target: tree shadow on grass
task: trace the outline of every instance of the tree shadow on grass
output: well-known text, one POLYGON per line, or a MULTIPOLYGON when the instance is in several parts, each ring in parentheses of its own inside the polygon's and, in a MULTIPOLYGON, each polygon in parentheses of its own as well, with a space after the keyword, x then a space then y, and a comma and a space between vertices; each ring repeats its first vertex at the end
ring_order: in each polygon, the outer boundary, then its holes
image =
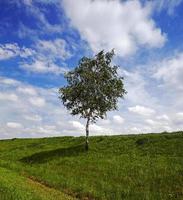
POLYGON ((23 158, 19 160, 27 164, 35 164, 44 163, 57 158, 64 157, 73 157, 78 156, 86 152, 83 144, 80 144, 80 145, 68 147, 69 148, 60 148, 52 150, 39 152, 23 158))

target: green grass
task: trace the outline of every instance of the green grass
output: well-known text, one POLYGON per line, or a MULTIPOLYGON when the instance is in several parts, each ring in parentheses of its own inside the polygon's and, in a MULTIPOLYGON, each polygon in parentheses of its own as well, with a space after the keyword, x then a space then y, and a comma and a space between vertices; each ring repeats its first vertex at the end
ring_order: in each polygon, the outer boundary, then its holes
POLYGON ((7 200, 51 200, 60 199, 60 200, 64 199, 68 200, 72 200, 74 198, 71 198, 67 195, 59 191, 52 188, 50 188, 44 185, 29 178, 24 177, 18 174, 19 173, 12 172, 12 170, 10 170, 0 167, 0 199, 7 200))
POLYGON ((99 136, 90 138, 90 148, 89 152, 85 152, 84 147, 84 137, 75 138, 71 137, 46 138, 38 139, 17 139, 0 141, 0 200, 8 199, 35 199, 66 199, 70 196, 80 199, 124 200, 126 199, 139 200, 161 200, 183 199, 183 132, 175 133, 153 134, 126 136, 99 136), (53 195, 49 198, 47 194, 50 188, 53 190, 53 195), (25 187, 15 185, 15 180, 25 187), (27 177, 31 177, 34 181, 31 183, 27 177), (4 197, 8 190, 9 197, 4 197), (59 192, 58 197, 54 197, 55 193, 59 192), (67 194, 64 198, 61 196, 67 194), (40 189, 45 186, 47 188, 40 189), (39 185, 40 181, 43 184, 39 185))

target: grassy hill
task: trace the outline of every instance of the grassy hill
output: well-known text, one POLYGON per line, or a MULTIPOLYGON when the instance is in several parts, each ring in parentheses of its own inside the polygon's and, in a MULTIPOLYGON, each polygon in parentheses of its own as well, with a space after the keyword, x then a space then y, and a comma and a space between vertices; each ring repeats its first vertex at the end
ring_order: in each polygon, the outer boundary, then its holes
POLYGON ((183 132, 170 133, 123 136, 99 136, 90 138, 90 148, 89 152, 85 152, 84 147, 84 137, 63 137, 35 139, 23 139, 1 140, 0 143, 0 200, 36 200, 83 199, 122 200, 124 199, 141 200, 156 200, 183 199, 183 132))

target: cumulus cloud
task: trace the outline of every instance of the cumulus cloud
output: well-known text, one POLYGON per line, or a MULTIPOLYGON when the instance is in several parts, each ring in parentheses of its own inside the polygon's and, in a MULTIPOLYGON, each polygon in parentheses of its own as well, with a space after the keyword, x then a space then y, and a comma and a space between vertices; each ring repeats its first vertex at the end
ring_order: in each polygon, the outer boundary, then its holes
POLYGON ((74 130, 79 131, 84 131, 85 130, 85 126, 78 121, 71 121, 69 122, 74 129, 74 130))
POLYGON ((28 114, 30 115, 26 115, 23 117, 27 120, 34 121, 38 121, 38 122, 42 121, 42 117, 39 115, 34 115, 28 114))
POLYGON ((172 131, 172 128, 170 127, 170 123, 166 121, 162 121, 158 120, 159 121, 151 119, 147 119, 146 122, 147 124, 151 126, 152 130, 154 130, 154 132, 167 131, 172 131))
POLYGON ((37 95, 37 91, 32 87, 18 87, 17 90, 19 93, 24 93, 22 94, 34 96, 37 95))
POLYGON ((123 124, 124 122, 124 118, 119 115, 114 115, 113 117, 113 121, 118 124, 123 124))
POLYGON ((62 62, 71 57, 71 54, 68 46, 67 45, 66 41, 60 38, 57 38, 53 40, 39 40, 34 48, 34 49, 36 53, 29 60, 25 60, 20 63, 20 68, 29 72, 44 74, 51 74, 58 75, 63 74, 68 70, 66 67, 62 67, 60 66, 60 62, 62 62))
POLYGON ((115 48, 119 56, 126 56, 134 53, 138 48, 142 46, 150 48, 158 47, 162 47, 166 40, 166 37, 156 25, 151 16, 151 4, 147 4, 144 6, 141 5, 140 1, 136 0, 128 1, 122 1, 118 0, 114 1, 110 0, 98 0, 94 1, 90 0, 79 0, 75 1, 69 0, 63 0, 63 6, 65 10, 66 14, 70 19, 72 24, 79 32, 82 38, 88 42, 91 48, 95 53, 103 49, 110 50, 113 48, 115 48))
MULTIPOLYGON (((54 88, 47 89, 30 85, 20 81, 16 81, 15 79, 10 79, 6 77, 1 77, 0 91, 6 90, 6 98, 0 99, 0 105, 1 103, 0 111, 2 116, 4 116, 0 118, 0 138, 25 137, 41 137, 50 136, 73 135, 77 136, 80 135, 85 135, 85 120, 80 120, 76 117, 70 116, 58 98, 58 89, 54 88), (16 103, 12 102, 12 95, 17 96, 16 103), (8 84, 14 82, 17 84, 8 84), (11 100, 7 100, 7 98, 11 100)), ((115 124, 123 121, 121 116, 117 115, 112 116, 108 119, 99 121, 97 124, 90 124, 90 135, 103 134, 118 134, 122 131, 118 126, 114 125, 114 119, 116 120, 115 124), (113 130, 113 126, 119 128, 117 131, 113 130)))
POLYGON ((90 129, 92 133, 92 134, 97 135, 104 135, 117 134, 117 132, 115 132, 115 131, 111 129, 111 127, 102 126, 97 124, 92 124, 90 125, 90 129))
POLYGON ((150 105, 148 104, 154 105, 156 99, 153 98, 151 94, 147 91, 148 85, 149 84, 147 79, 148 78, 144 76, 144 71, 146 72, 146 76, 149 76, 149 73, 145 68, 143 72, 140 71, 142 70, 135 69, 132 71, 128 71, 121 68, 120 70, 119 68, 119 74, 124 77, 124 80, 125 88, 128 92, 126 96, 125 97, 129 103, 134 104, 141 104, 150 105))
MULTIPOLYGON (((0 60, 7 60, 18 56, 24 60, 20 62, 19 66, 23 69, 30 72, 39 73, 50 73, 58 75, 63 74, 68 70, 64 67, 60 67, 59 65, 55 64, 55 59, 59 59, 64 60, 72 55, 70 54, 69 50, 66 47, 66 43, 64 40, 60 39, 56 39, 52 41, 40 40, 39 39, 37 46, 32 49, 30 48, 20 47, 18 44, 14 43, 0 44, 0 60)), ((11 79, 5 79, 7 80, 2 79, 8 84, 13 84, 11 79)), ((2 81, 1 79, 0 82, 2 81)))
MULTIPOLYGON (((85 120, 80 120, 76 117, 70 116, 66 110, 59 101, 57 91, 59 89, 53 88, 47 89, 30 85, 13 79, 9 79, 5 77, 1 77, 0 91, 6 89, 6 94, 13 94, 18 97, 16 101, 0 99, 0 105, 1 103, 0 111, 3 117, 0 118, 0 138, 25 137, 40 137, 51 136, 72 135, 76 136, 85 135, 85 120), (17 84, 8 84, 14 82, 17 84)), ((143 133, 175 130, 179 130, 183 127, 182 121, 183 113, 179 112, 167 114, 156 111, 157 115, 155 115, 155 112, 152 108, 143 106, 136 106, 132 107, 129 107, 131 111, 120 110, 118 114, 110 112, 107 119, 98 121, 97 124, 90 124, 90 135, 122 134, 143 133), (136 116, 132 113, 138 114, 136 116)))
POLYGON ((50 61, 48 60, 41 60, 37 59, 35 60, 31 63, 29 63, 25 62, 20 65, 21 68, 29 72, 39 73, 44 74, 49 73, 57 75, 64 74, 66 71, 67 73, 67 68, 63 67, 61 67, 57 65, 51 60, 50 61))
POLYGON ((8 128, 16 129, 20 129, 23 128, 22 124, 15 122, 7 122, 6 125, 8 128))
POLYGON ((183 112, 179 112, 175 114, 173 119, 176 124, 182 124, 183 122, 183 112))
POLYGON ((60 38, 58 38, 54 40, 39 40, 36 46, 37 51, 42 54, 47 55, 47 56, 53 58, 51 59, 60 58, 64 60, 67 58, 68 58, 72 55, 71 54, 68 49, 67 46, 67 45, 66 41, 60 38))
POLYGON ((27 100, 33 105, 37 107, 41 107, 45 106, 46 102, 45 104, 45 99, 41 97, 32 97, 27 100))
POLYGON ((176 114, 179 119, 183 120, 183 112, 179 112, 176 114))
POLYGON ((21 47, 16 43, 8 43, 4 44, 0 44, 0 60, 5 60, 18 56, 23 57, 21 58, 26 58, 31 56, 36 52, 33 50, 25 47, 21 47))
POLYGON ((149 125, 156 126, 162 123, 160 123, 160 122, 152 120, 153 119, 147 119, 146 121, 149 125))
POLYGON ((57 135, 61 134, 58 126, 57 128, 56 123, 60 120, 65 118, 65 112, 63 112, 56 93, 55 94, 55 90, 42 88, 29 85, 25 83, 4 77, 1 77, 1 81, 0 88, 1 94, 0 102, 1 106, 0 107, 0 111, 2 116, 0 119, 0 138, 23 137, 40 137, 52 135, 57 135), (14 82, 19 84, 8 84, 14 82), (6 89, 6 96, 5 94, 4 89, 6 89), (46 97, 48 101, 45 100, 46 97))
POLYGON ((155 110, 154 110, 150 108, 138 105, 137 105, 133 107, 129 107, 128 109, 129 111, 140 115, 149 116, 155 114, 155 110))
POLYGON ((14 101, 14 102, 18 100, 18 96, 15 94, 14 93, 0 92, 0 100, 7 101, 14 101))
POLYGON ((155 117, 159 120, 168 121, 171 119, 165 114, 155 117))
MULTIPOLYGON (((110 112, 106 120, 100 120, 95 124, 90 125, 91 134, 114 134, 155 132, 167 130, 177 130, 183 128, 183 117, 182 110, 183 94, 182 69, 183 57, 181 52, 173 56, 165 59, 156 63, 154 68, 153 81, 150 78, 152 66, 147 63, 146 67, 136 66, 127 70, 120 69, 125 78, 125 87, 128 92, 124 101, 120 101, 118 114, 115 112, 110 112)), ((79 32, 83 40, 88 42, 91 48, 94 52, 104 49, 108 50, 115 48, 119 56, 127 56, 131 55, 141 48, 157 48, 163 46, 166 40, 166 36, 157 25, 152 17, 155 8, 152 2, 143 4, 143 0, 120 1, 104 0, 79 0, 75 1, 69 0, 63 0, 62 4, 69 19, 72 26, 68 30, 72 27, 76 28, 79 32)), ((46 89, 41 87, 37 87, 6 77, 0 77, 0 112, 3 117, 0 118, 0 137, 37 137, 61 135, 78 135, 85 134, 85 121, 69 115, 58 99, 57 88, 46 89)), ((21 61, 18 65, 24 70, 33 73, 59 75, 67 71, 67 68, 63 67, 66 60, 72 56, 72 47, 73 43, 69 41, 69 37, 64 39, 60 37, 61 26, 57 24, 50 24, 47 19, 44 4, 57 3, 57 6, 60 1, 54 0, 45 1, 41 0, 17 0, 19 6, 25 8, 26 12, 36 19, 37 30, 30 29, 22 24, 21 25, 25 30, 24 34, 29 36, 35 33, 37 42, 29 48, 21 47, 17 43, 0 44, 0 60, 11 59, 9 58, 20 57, 21 61), (52 37, 39 37, 38 31, 49 33, 56 33, 57 38, 45 40, 52 37), (43 9, 37 7, 40 1, 43 9)), ((160 10, 168 9, 169 0, 162 7, 163 0, 159 0, 160 10)), ((180 3, 172 3, 172 9, 180 3)), ((21 29, 19 34, 23 34, 22 29, 21 29)), ((56 9, 60 12, 62 9, 56 9)))
POLYGON ((167 58, 166 58, 161 62, 157 63, 155 66, 155 72, 153 76, 155 78, 159 80, 163 81, 164 85, 170 88, 170 87, 174 90, 183 90, 183 53, 181 52, 180 52, 174 56, 167 58))
POLYGON ((19 81, 9 78, 1 77, 0 75, 0 83, 4 85, 18 85, 19 83, 19 81))

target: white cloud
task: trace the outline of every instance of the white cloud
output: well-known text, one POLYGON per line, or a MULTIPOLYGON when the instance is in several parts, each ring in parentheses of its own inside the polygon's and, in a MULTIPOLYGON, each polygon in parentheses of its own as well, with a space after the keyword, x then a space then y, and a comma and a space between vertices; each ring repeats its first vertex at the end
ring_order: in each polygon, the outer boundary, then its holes
POLYGON ((176 117, 180 117, 178 118, 183 120, 183 112, 180 112, 176 114, 178 116, 176 117))
POLYGON ((172 131, 172 128, 170 127, 171 123, 167 121, 157 120, 159 121, 151 119, 147 119, 145 120, 147 124, 151 127, 151 130, 155 131, 153 132, 168 131, 172 131))
POLYGON ((119 115, 114 115, 113 118, 114 123, 121 124, 125 123, 124 122, 124 118, 119 115))
MULTIPOLYGON (((3 96, 3 99, 0 98, 0 112, 3 117, 0 118, 0 138, 25 137, 40 137, 51 136, 74 135, 74 136, 85 135, 85 125, 86 121, 70 115, 63 106, 58 97, 58 89, 54 88, 47 89, 27 84, 23 82, 12 79, 9 80, 7 77, 0 77, 0 91, 2 90, 0 97, 3 96), (11 128, 6 125, 10 122, 20 123, 21 121, 22 127, 16 128, 11 128), (17 96, 16 101, 9 100, 5 99, 5 95, 6 93, 9 99, 10 94, 17 96), (30 88, 33 90, 26 90, 30 88), (15 83, 17 84, 10 84, 15 83)), ((144 133, 153 132, 180 130, 183 129, 183 119, 182 121, 183 114, 182 112, 183 108, 181 103, 179 108, 168 106, 170 107, 165 106, 160 96, 160 101, 156 103, 152 104, 152 101, 142 99, 141 104, 137 104, 137 106, 132 106, 132 101, 121 101, 118 113, 109 111, 107 120, 100 120, 95 124, 90 124, 90 135, 122 134, 144 133), (121 125, 123 122, 123 117, 125 120, 125 124, 121 125), (131 111, 125 108, 131 108, 131 111), (152 109, 156 107, 156 111, 152 109), (142 104, 144 100, 145 104, 142 104)), ((140 99, 136 98, 139 102, 140 99)), ((145 88, 141 87, 145 90, 145 88)), ((173 102, 171 102, 172 106, 173 102)))
POLYGON ((100 122, 100 124, 104 126, 109 125, 111 124, 111 120, 107 119, 102 119, 100 122))
POLYGON ((30 115, 26 115, 23 117, 27 120, 34 121, 38 121, 38 122, 42 121, 42 117, 38 115, 34 115, 28 114, 30 115))
POLYGON ((38 59, 35 60, 31 63, 23 63, 19 66, 23 69, 30 72, 40 73, 44 74, 46 73, 50 73, 58 75, 63 74, 67 71, 67 69, 63 67, 61 67, 57 65, 50 60, 51 61, 43 60, 36 60, 38 59))
POLYGON ((28 95, 34 96, 37 95, 37 91, 32 87, 19 87, 18 86, 17 91, 23 94, 28 95))
POLYGON ((19 83, 19 81, 9 78, 5 78, 0 76, 0 82, 1 84, 10 85, 18 85, 19 83))
POLYGON ((0 92, 0 100, 7 101, 17 101, 18 100, 18 96, 15 94, 14 93, 0 92))
POLYGON ((6 60, 14 57, 19 56, 23 58, 26 58, 33 55, 35 53, 34 50, 27 48, 23 47, 19 47, 17 43, 8 43, 6 44, 0 44, 0 60, 6 60))
POLYGON ((60 133, 56 128, 56 126, 52 125, 44 125, 40 126, 42 125, 34 127, 33 127, 24 129, 27 134, 30 135, 32 136, 30 137, 39 137, 52 136, 50 137, 55 136, 59 136, 60 134, 60 133))
POLYGON ((37 2, 45 4, 54 4, 59 3, 60 0, 45 0, 47 1, 43 0, 34 0, 37 2))
POLYGON ((159 80, 162 80, 165 86, 169 87, 167 88, 171 88, 174 90, 183 90, 183 53, 181 52, 177 54, 176 55, 169 58, 165 58, 162 62, 157 63, 155 66, 155 72, 153 76, 154 77, 159 80))
POLYGON ((155 117, 159 120, 169 121, 171 119, 165 114, 155 117))
POLYGON ((183 112, 180 112, 176 113, 173 119, 175 123, 179 123, 182 124, 183 122, 183 112))
POLYGON ((85 126, 78 121, 71 121, 69 122, 73 128, 79 131, 84 131, 85 130, 85 126))
POLYGON ((19 129, 23 128, 23 125, 19 123, 15 122, 7 122, 7 124, 6 124, 8 128, 10 128, 15 129, 13 128, 18 129, 19 129))
MULTIPOLYGON (((62 135, 64 134, 57 125, 57 121, 64 120, 64 129, 67 129, 70 125, 64 117, 68 117, 67 113, 66 113, 58 99, 58 94, 56 94, 55 88, 51 89, 46 89, 30 85, 23 82, 18 81, 18 84, 8 84, 6 80, 10 80, 6 77, 1 77, 0 91, 6 90, 6 97, 4 91, 2 94, 3 98, 4 99, 0 98, 0 112, 3 117, 0 118, 0 138, 25 137, 40 137, 58 135, 62 135), (12 102, 12 98, 13 96, 8 94, 14 94, 17 98, 15 97, 16 103, 12 102), (23 125, 21 126, 14 123, 20 124, 20 121, 23 125), (26 88, 31 89, 33 90, 25 90, 26 88), (8 97, 11 101, 7 100, 8 97)), ((12 79, 11 83, 14 81, 16 82, 16 80, 12 79)))
MULTIPOLYGON (((58 98, 58 89, 53 88, 49 89, 42 88, 27 84, 19 81, 18 84, 6 84, 7 77, 1 77, 2 83, 0 86, 0 89, 6 89, 6 93, 10 94, 13 92, 18 98, 16 103, 9 102, 0 99, 0 112, 3 117, 0 120, 0 138, 27 137, 41 137, 50 136, 73 135, 85 135, 85 120, 78 120, 78 117, 74 117, 69 114, 63 106, 58 98), (23 124, 22 126, 11 124, 12 122, 17 123, 21 122, 23 124), (31 88, 34 90, 25 90, 31 88), (9 128, 11 127, 18 127, 16 128, 9 128)), ((99 124, 90 124, 90 135, 103 134, 119 134, 119 131, 113 131, 112 128, 113 124, 111 120, 107 120, 101 121, 105 123, 99 124)), ((16 82, 16 80, 12 79, 13 80, 16 82)))
POLYGON ((46 102, 44 98, 40 97, 32 97, 27 100, 33 105, 37 107, 41 107, 45 106, 46 102))
POLYGON ((19 50, 17 45, 15 44, 14 44, 10 46, 10 44, 8 44, 2 45, 1 43, 0 48, 0 60, 4 60, 17 56, 18 54, 17 50, 19 50))
MULTIPOLYGON (((30 30, 29 31, 38 33, 45 34, 45 31, 47 34, 52 33, 58 33, 62 32, 62 26, 59 24, 51 24, 47 19, 46 12, 43 11, 42 6, 41 7, 35 4, 38 2, 43 3, 44 0, 33 0, 35 1, 29 0, 17 0, 12 3, 16 3, 19 9, 25 9, 23 10, 29 14, 27 15, 34 17, 32 18, 36 20, 37 29, 30 29, 28 27, 24 26, 24 30, 22 31, 25 31, 25 29, 29 29, 30 30), (36 30, 39 29, 39 31, 36 30)), ((20 31, 19 34, 23 36, 28 36, 26 35, 22 34, 20 29, 20 31)), ((45 4, 49 2, 54 2, 50 0, 49 1, 45 1, 44 4, 45 4)), ((27 35, 30 37, 31 37, 31 35, 27 35)), ((58 13, 54 13, 55 15, 58 13)))
POLYGON ((115 48, 119 56, 126 56, 134 53, 140 46, 151 48, 157 47, 161 47, 166 41, 166 37, 156 25, 151 16, 151 4, 147 4, 144 6, 141 5, 140 1, 136 0, 128 1, 122 1, 118 0, 114 1, 110 0, 79 0, 75 1, 69 0, 63 0, 63 6, 67 15, 71 20, 71 24, 78 30, 84 40, 88 42, 91 48, 95 53, 103 49, 108 50, 115 48))
MULTIPOLYGON (((146 77, 144 76, 144 72, 141 72, 140 68, 138 71, 137 69, 133 71, 128 71, 121 68, 119 70, 119 75, 124 77, 124 81, 125 89, 126 89, 128 93, 127 94, 125 97, 129 103, 134 104, 140 104, 151 105, 155 104, 156 100, 157 99, 153 98, 151 94, 147 91, 148 85, 148 81, 146 77)), ((146 72, 146 76, 150 75, 149 74, 149 72, 144 70, 146 72)))
POLYGON ((159 122, 155 121, 151 119, 147 119, 146 122, 150 125, 155 126, 159 125, 159 122))
POLYGON ((57 38, 53 40, 38 40, 36 44, 33 48, 35 50, 23 48, 25 50, 20 53, 22 58, 26 58, 29 57, 29 59, 22 59, 24 60, 19 63, 20 68, 29 72, 44 74, 48 74, 48 73, 56 75, 64 74, 64 73, 69 70, 65 67, 60 67, 60 63, 63 63, 63 59, 64 60, 71 57, 71 52, 70 54, 69 48, 65 40, 64 40, 60 38, 57 38))
POLYGON ((138 133, 142 132, 140 131, 142 130, 136 127, 132 127, 130 130, 133 132, 138 133))
POLYGON ((115 134, 115 132, 109 128, 104 127, 96 124, 91 124, 90 127, 91 133, 94 135, 104 135, 111 134, 115 134))
POLYGON ((20 48, 20 54, 19 52, 20 57, 25 58, 32 56, 36 54, 35 50, 31 49, 32 48, 28 48, 22 47, 24 48, 20 48))
POLYGON ((175 14, 174 13, 175 8, 177 8, 182 2, 182 0, 154 0, 153 2, 155 11, 161 12, 162 10, 166 10, 169 15, 175 14))
POLYGON ((67 48, 67 44, 65 40, 58 38, 54 40, 39 40, 36 46, 36 48, 38 52, 43 54, 47 56, 47 57, 51 57, 52 59, 59 58, 64 60, 70 57, 71 55, 71 54, 67 48))
POLYGON ((127 109, 131 112, 141 115, 145 116, 149 116, 155 114, 155 110, 154 110, 150 108, 138 105, 134 106, 136 107, 130 107, 127 109))

